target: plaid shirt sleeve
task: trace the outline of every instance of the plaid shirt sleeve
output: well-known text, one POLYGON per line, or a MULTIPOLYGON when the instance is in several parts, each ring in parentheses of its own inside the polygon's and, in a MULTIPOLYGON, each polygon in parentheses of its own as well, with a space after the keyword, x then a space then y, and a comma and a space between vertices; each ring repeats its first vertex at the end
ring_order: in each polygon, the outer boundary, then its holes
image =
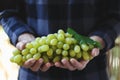
POLYGON ((115 44, 114 41, 116 38, 118 34, 119 36, 120 32, 120 4, 119 6, 120 2, 119 0, 114 0, 116 1, 109 0, 109 3, 105 4, 108 6, 105 7, 107 12, 106 15, 107 19, 98 25, 98 29, 97 27, 96 31, 93 32, 89 35, 97 35, 103 38, 105 42, 106 46, 103 50, 105 52, 112 48, 115 44))
POLYGON ((16 10, 11 10, 13 9, 9 10, 5 10, 0 13, 0 23, 3 27, 5 31, 8 35, 12 44, 15 45, 17 41, 18 36, 23 33, 27 32, 35 34, 34 33, 29 27, 28 29, 28 25, 27 25, 20 20, 16 15, 16 10))

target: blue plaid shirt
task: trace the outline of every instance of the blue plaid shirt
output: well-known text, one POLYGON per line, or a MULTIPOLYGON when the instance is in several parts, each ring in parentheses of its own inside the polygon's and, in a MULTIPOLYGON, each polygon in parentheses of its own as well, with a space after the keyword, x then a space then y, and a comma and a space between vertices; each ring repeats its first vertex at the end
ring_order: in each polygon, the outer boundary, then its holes
POLYGON ((107 74, 106 71, 106 55, 102 54, 103 51, 104 52, 109 49, 111 49, 114 45, 114 41, 117 35, 116 32, 120 33, 119 32, 118 28, 120 28, 120 1, 118 0, 113 0, 115 1, 109 0, 2 0, 0 4, 0 12, 1 10, 0 17, 0 23, 3 27, 5 31, 8 35, 11 41, 11 43, 15 45, 17 41, 18 36, 23 33, 27 32, 32 33, 36 36, 41 36, 46 35, 50 33, 54 33, 59 29, 63 29, 66 31, 67 27, 71 27, 77 31, 80 34, 88 36, 95 35, 99 36, 103 38, 106 44, 106 48, 105 49, 101 51, 101 55, 95 58, 91 61, 89 63, 85 69, 81 71, 71 71, 54 67, 51 67, 48 71, 44 72, 39 71, 37 72, 33 72, 29 69, 24 69, 26 68, 21 67, 19 73, 19 80, 108 80, 107 74))

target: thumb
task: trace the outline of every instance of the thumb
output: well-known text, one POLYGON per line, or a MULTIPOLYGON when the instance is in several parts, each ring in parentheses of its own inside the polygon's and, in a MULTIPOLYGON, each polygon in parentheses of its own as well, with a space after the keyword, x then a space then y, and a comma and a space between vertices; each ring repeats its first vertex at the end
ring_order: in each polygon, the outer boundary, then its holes
POLYGON ((26 43, 21 41, 16 44, 16 48, 20 49, 18 50, 23 50, 25 47, 26 43))
POLYGON ((94 48, 91 53, 92 57, 95 57, 99 55, 100 50, 98 48, 94 48))

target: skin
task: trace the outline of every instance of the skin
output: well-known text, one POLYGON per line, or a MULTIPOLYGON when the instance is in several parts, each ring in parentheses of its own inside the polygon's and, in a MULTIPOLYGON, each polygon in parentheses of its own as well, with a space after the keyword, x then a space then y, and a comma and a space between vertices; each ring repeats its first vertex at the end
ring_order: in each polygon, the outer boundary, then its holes
MULTIPOLYGON (((44 72, 48 70, 51 66, 54 66, 70 70, 71 71, 78 70, 82 70, 86 67, 89 62, 89 59, 88 61, 82 60, 78 62, 76 59, 73 58, 69 60, 71 61, 69 61, 66 59, 62 59, 61 62, 57 62, 54 64, 53 64, 49 62, 45 64, 43 63, 43 59, 41 58, 38 60, 36 60, 32 58, 32 59, 27 60, 24 64, 23 67, 28 68, 29 68, 33 71, 37 71, 40 70, 44 72)), ((18 41, 16 45, 17 48, 21 50, 25 48, 25 44, 34 40, 36 38, 31 34, 27 33, 23 33, 25 34, 21 34, 18 38, 18 41)), ((102 40, 103 39, 97 36, 91 36, 90 38, 101 43, 102 44, 102 48, 104 48, 104 41, 102 40)), ((101 51, 97 48, 94 48, 91 52, 91 54, 93 58, 99 55, 99 51, 101 51)))

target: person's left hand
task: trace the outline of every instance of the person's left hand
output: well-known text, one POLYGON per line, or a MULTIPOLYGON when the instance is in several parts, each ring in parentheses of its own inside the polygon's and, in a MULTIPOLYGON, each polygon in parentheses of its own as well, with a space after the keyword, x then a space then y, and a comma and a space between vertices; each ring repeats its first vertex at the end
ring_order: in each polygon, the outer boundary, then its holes
MULTIPOLYGON (((72 58, 68 61, 67 59, 62 59, 61 62, 57 62, 56 61, 55 66, 58 67, 66 69, 73 71, 74 70, 83 70, 86 66, 88 64, 89 60, 86 61, 86 60, 77 61, 76 59, 72 58)), ((99 55, 99 49, 98 48, 94 48, 91 52, 91 55, 93 58, 99 55)))
MULTIPOLYGON (((58 67, 66 69, 73 71, 74 70, 83 70, 87 65, 90 60, 85 61, 87 60, 83 60, 79 61, 73 58, 69 60, 69 61, 65 59, 62 59, 61 62, 57 62, 56 61, 55 66, 58 67)), ((102 38, 98 36, 91 36, 90 38, 101 43, 102 47, 103 49, 105 45, 105 44, 102 38)), ((92 49, 91 53, 90 53, 92 57, 93 58, 99 55, 100 49, 99 48, 95 48, 93 49, 92 49)))

